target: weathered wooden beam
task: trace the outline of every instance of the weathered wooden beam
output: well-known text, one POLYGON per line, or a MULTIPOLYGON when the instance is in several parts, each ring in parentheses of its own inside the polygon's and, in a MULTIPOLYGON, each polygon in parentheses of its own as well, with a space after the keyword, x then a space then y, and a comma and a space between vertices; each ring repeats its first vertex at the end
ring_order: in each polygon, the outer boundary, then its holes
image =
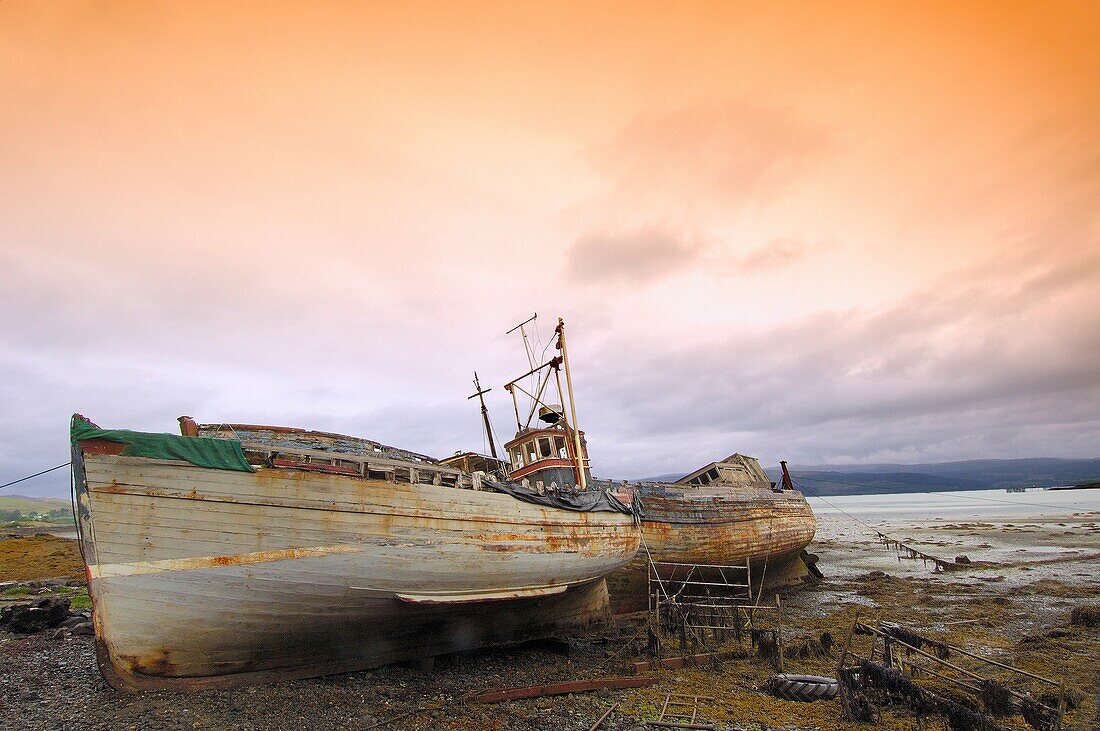
POLYGON ((613 677, 572 681, 560 683, 510 688, 483 693, 473 696, 471 700, 484 703, 489 703, 589 691, 604 689, 621 689, 647 687, 656 684, 660 679, 653 677, 613 677))
POLYGON ((690 666, 697 663, 716 660, 736 659, 744 656, 742 651, 734 650, 668 658, 656 660, 635 662, 633 672, 636 675, 640 673, 661 668, 668 669, 676 669, 686 665, 690 666))

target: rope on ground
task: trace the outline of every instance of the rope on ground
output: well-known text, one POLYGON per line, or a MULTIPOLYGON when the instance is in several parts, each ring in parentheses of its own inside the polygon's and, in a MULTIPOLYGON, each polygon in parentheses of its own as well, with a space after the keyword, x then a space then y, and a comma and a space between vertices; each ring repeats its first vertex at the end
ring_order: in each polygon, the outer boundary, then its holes
POLYGON ((13 481, 0 485, 0 489, 2 489, 22 482, 60 469, 69 466, 71 462, 67 461, 67 462, 13 481))

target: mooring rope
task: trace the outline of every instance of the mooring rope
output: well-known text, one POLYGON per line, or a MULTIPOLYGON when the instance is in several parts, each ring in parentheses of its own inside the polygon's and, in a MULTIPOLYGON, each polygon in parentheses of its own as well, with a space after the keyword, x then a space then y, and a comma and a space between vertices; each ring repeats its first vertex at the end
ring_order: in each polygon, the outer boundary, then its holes
POLYGON ((939 568, 954 567, 955 563, 920 551, 911 547, 901 540, 889 535, 852 515, 827 499, 811 490, 792 477, 792 482, 801 490, 808 492, 813 496, 830 506, 864 528, 874 533, 878 540, 888 546, 895 548, 896 553, 899 549, 904 549, 908 554, 910 558, 919 558, 923 561, 931 561, 939 568))
POLYGON ((60 469, 69 466, 70 462, 68 461, 56 466, 1 485, 0 484, 0 489, 2 489, 22 482, 60 469))

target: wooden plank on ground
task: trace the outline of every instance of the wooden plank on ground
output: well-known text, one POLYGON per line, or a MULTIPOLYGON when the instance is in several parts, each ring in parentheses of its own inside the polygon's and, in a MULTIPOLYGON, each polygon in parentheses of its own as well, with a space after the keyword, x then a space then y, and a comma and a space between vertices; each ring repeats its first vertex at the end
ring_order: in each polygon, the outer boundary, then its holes
POLYGON ((647 687, 657 683, 659 679, 654 677, 613 677, 572 681, 560 683, 511 688, 492 691, 473 696, 471 700, 484 703, 492 703, 504 701, 606 689, 621 689, 647 687))
POLYGON ((636 675, 640 673, 661 668, 668 669, 675 669, 715 660, 721 660, 736 659, 744 656, 744 652, 739 650, 708 653, 687 656, 682 656, 657 660, 635 662, 633 673, 636 675))

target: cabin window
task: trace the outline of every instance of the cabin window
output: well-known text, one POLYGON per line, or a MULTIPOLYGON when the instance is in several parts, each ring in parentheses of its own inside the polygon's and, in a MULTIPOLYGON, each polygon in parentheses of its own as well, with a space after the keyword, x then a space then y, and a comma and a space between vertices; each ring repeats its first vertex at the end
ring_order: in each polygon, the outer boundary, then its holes
POLYGON ((541 458, 548 458, 554 455, 551 450, 551 439, 545 437, 538 440, 539 451, 541 458))
POLYGON ((538 459, 534 440, 529 442, 525 443, 524 447, 528 460, 528 464, 535 462, 538 459))
POLYGON ((523 455, 520 449, 516 448, 511 450, 511 457, 513 465, 515 469, 521 468, 524 464, 523 455))
POLYGON ((556 436, 554 439, 555 448, 560 459, 567 459, 568 455, 564 438, 560 436, 556 436))

